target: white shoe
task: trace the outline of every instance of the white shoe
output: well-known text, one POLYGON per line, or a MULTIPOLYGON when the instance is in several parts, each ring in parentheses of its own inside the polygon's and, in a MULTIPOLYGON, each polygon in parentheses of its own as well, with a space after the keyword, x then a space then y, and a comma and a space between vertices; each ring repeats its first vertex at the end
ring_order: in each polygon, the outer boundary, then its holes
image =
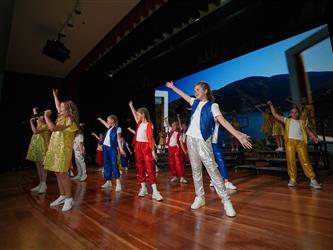
POLYGON ((291 179, 290 179, 288 183, 288 187, 296 187, 297 185, 296 181, 295 181, 291 179))
POLYGON ((204 197, 200 197, 196 196, 194 201, 191 206, 191 209, 198 209, 203 206, 205 205, 205 201, 204 197))
POLYGON ((147 189, 148 188, 145 188, 141 187, 139 192, 138 195, 139 197, 143 197, 148 194, 147 189))
POLYGON ((64 203, 66 198, 66 196, 64 195, 60 195, 58 198, 51 203, 50 202, 50 207, 58 206, 59 205, 64 203))
POLYGON ((77 175, 71 179, 75 180, 79 180, 81 177, 82 176, 78 174, 79 175, 77 175))
POLYGON ((116 183, 116 187, 115 191, 119 192, 120 190, 121 192, 121 185, 120 180, 117 180, 116 183))
POLYGON ((68 211, 73 208, 74 203, 72 198, 66 198, 64 202, 64 204, 62 208, 63 213, 64 212, 68 211))
POLYGON ((160 193, 161 192, 154 192, 152 196, 152 198, 158 201, 159 201, 163 200, 163 198, 160 193))
POLYGON ((236 215, 236 211, 235 211, 231 202, 232 201, 228 201, 223 203, 224 205, 224 209, 226 213, 227 216, 230 217, 235 217, 236 215))
POLYGON ((101 187, 102 188, 111 188, 112 186, 112 182, 109 180, 105 182, 101 187))
POLYGON ((38 192, 41 184, 40 184, 35 187, 29 190, 32 192, 38 192))
POLYGON ((235 190, 238 188, 235 186, 230 182, 226 182, 225 185, 226 188, 231 190, 235 190))
POLYGON ((159 172, 159 168, 157 167, 155 167, 155 171, 158 172, 159 172))
POLYGON ((40 186, 39 190, 38 191, 39 195, 40 194, 46 193, 47 189, 47 185, 44 183, 43 182, 40 186))
POLYGON ((214 187, 214 185, 212 181, 210 181, 210 185, 208 186, 213 187, 214 187))
POLYGON ((315 180, 311 180, 310 183, 310 187, 316 189, 322 189, 322 186, 316 181, 318 180, 313 179, 315 180))
POLYGON ((83 176, 82 174, 79 180, 81 181, 81 182, 86 180, 87 178, 87 174, 83 174, 83 176))
POLYGON ((180 178, 180 183, 186 184, 189 182, 183 177, 180 178))
POLYGON ((175 176, 171 178, 170 181, 171 182, 176 182, 177 181, 177 177, 175 176))

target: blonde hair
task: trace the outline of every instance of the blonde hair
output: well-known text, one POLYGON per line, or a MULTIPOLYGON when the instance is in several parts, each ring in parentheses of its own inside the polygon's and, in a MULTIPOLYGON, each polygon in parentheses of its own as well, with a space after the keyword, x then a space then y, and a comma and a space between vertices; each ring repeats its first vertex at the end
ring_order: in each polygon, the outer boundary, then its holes
POLYGON ((138 109, 137 112, 143 114, 145 118, 147 121, 147 122, 151 122, 150 115, 148 109, 147 109, 143 107, 142 107, 138 109))
POLYGON ((201 81, 197 83, 196 82, 195 86, 200 85, 200 86, 203 90, 207 90, 206 96, 209 101, 214 102, 215 99, 208 83, 203 81, 201 81))
POLYGON ((116 115, 110 115, 106 118, 109 119, 110 119, 114 120, 115 124, 115 126, 118 126, 118 119, 116 115))
POLYGON ((70 117, 72 121, 74 121, 79 127, 79 114, 78 109, 74 102, 70 100, 63 102, 65 109, 65 115, 70 117))

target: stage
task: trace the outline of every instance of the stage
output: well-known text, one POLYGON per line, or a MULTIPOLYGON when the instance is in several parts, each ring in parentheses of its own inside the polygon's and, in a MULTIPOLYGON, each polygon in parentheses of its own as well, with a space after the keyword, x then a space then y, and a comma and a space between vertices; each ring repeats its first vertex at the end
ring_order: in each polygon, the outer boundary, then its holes
POLYGON ((137 196, 139 188, 133 166, 121 176, 122 191, 103 190, 99 187, 104 183, 103 177, 95 166, 88 166, 88 178, 86 182, 73 181, 72 187, 75 204, 70 212, 61 212, 61 207, 50 208, 49 204, 58 196, 57 183, 53 173, 49 173, 47 184, 49 189, 46 195, 33 194, 28 190, 36 185, 36 170, 29 170, 0 174, 0 223, 1 235, 0 239, 1 249, 229 249, 332 249, 333 243, 333 176, 321 175, 317 178, 323 185, 323 190, 311 190, 307 179, 303 175, 298 178, 298 188, 287 188, 288 176, 284 173, 263 173, 257 174, 251 170, 230 170, 231 180, 239 189, 230 193, 237 213, 235 218, 226 217, 222 205, 213 188, 209 188, 209 178, 205 172, 204 179, 206 195, 206 206, 194 211, 189 208, 194 198, 194 189, 190 168, 185 169, 189 184, 170 183, 170 174, 167 168, 163 168, 157 175, 157 185, 164 199, 161 203, 151 199, 151 194, 143 198, 137 196))

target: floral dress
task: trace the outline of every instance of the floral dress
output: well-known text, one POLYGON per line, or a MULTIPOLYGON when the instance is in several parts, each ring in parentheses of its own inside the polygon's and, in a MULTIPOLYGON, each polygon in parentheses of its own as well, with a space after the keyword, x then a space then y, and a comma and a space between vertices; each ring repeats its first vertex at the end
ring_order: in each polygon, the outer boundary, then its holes
POLYGON ((42 131, 42 132, 35 134, 32 135, 26 157, 26 159, 31 161, 38 162, 43 162, 44 160, 45 155, 47 151, 50 138, 50 132, 48 129, 47 125, 42 123, 39 121, 37 121, 37 130, 42 131))

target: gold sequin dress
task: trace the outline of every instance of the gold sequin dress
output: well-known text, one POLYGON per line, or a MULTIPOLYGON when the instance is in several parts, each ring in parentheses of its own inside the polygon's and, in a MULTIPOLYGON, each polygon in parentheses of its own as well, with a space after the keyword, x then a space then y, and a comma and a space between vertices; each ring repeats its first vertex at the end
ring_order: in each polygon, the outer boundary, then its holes
POLYGON ((42 123, 39 121, 37 121, 37 130, 42 131, 42 132, 35 134, 32 135, 26 157, 26 159, 31 161, 38 162, 43 162, 44 160, 45 155, 47 151, 50 138, 50 132, 48 129, 47 125, 42 123))
POLYGON ((78 129, 77 124, 68 117, 59 116, 56 122, 56 126, 61 125, 70 126, 65 129, 60 131, 55 131, 52 133, 48 149, 45 157, 44 164, 44 168, 51 171, 56 172, 68 172, 69 169, 72 163, 73 145, 73 141, 75 134, 78 129))

